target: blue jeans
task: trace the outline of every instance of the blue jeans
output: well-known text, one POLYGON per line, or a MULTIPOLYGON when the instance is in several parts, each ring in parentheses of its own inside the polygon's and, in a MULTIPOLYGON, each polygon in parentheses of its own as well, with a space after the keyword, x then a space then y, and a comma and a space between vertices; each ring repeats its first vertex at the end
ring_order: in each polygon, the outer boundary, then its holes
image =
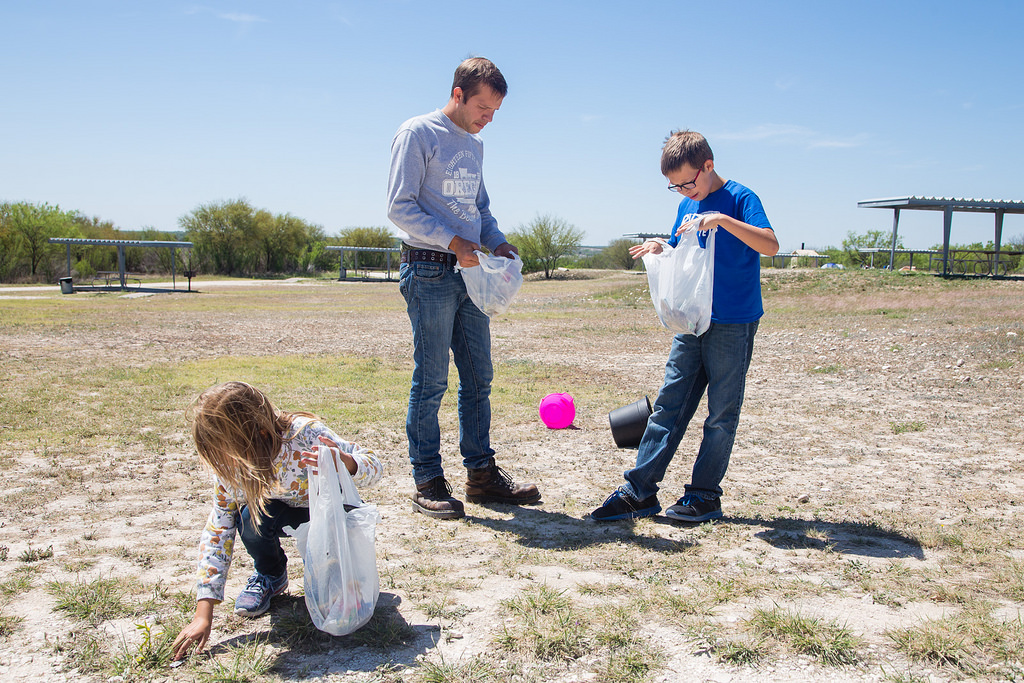
POLYGON ((638 449, 636 466, 624 473, 627 492, 639 501, 654 495, 706 390, 708 397, 708 416, 704 423, 702 440, 692 472, 691 482, 684 490, 706 499, 719 498, 722 493, 720 485, 729 463, 744 396, 746 374, 751 360, 754 338, 759 324, 755 322, 742 324, 713 324, 702 336, 678 335, 674 337, 665 373, 665 378, 638 449))
POLYGON ((491 414, 489 399, 493 374, 490 352, 489 319, 469 298, 461 275, 450 266, 431 262, 414 262, 400 266, 400 290, 405 298, 413 332, 414 362, 406 426, 413 477, 417 485, 443 475, 438 414, 442 399, 447 390, 450 350, 459 374, 458 405, 460 451, 466 468, 481 468, 487 466, 494 454, 489 441, 491 414))
POLYGON ((239 536, 246 550, 253 559, 255 570, 262 574, 277 577, 286 572, 287 560, 279 539, 285 535, 282 529, 286 526, 294 528, 310 520, 309 508, 293 508, 282 501, 270 500, 267 504, 267 514, 261 518, 259 525, 254 524, 249 507, 244 505, 240 511, 239 536))

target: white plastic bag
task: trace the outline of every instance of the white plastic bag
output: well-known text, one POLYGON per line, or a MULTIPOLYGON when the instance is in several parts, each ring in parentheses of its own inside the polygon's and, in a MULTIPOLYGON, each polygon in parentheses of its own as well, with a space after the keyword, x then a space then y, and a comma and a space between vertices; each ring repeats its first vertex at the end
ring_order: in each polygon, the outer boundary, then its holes
POLYGON ((522 272, 523 262, 517 254, 513 254, 514 258, 507 258, 499 256, 487 255, 479 251, 475 251, 480 265, 467 268, 456 267, 462 274, 469 296, 479 309, 490 317, 505 313, 523 283, 522 272))
POLYGON ((650 293, 656 311, 663 325, 674 332, 699 336, 709 329, 711 320, 714 268, 714 238, 717 228, 711 228, 702 239, 696 229, 684 232, 675 248, 665 246, 661 254, 647 254, 642 258, 647 271, 650 293))
POLYGON ((373 614, 380 591, 375 552, 375 529, 379 516, 375 505, 367 505, 361 501, 351 476, 343 466, 339 471, 329 447, 318 446, 318 474, 309 476, 310 523, 299 527, 294 535, 304 562, 304 589, 306 606, 314 625, 319 629, 336 636, 349 634, 366 624, 373 614))

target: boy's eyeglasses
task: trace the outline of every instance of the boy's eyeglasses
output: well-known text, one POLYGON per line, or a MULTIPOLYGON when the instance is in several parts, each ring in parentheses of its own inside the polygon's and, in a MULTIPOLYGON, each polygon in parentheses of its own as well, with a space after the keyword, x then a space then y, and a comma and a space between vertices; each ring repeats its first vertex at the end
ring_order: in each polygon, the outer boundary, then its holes
POLYGON ((681 192, 695 188, 697 179, 698 179, 702 169, 698 169, 697 174, 692 181, 680 184, 673 184, 668 186, 669 191, 681 192))

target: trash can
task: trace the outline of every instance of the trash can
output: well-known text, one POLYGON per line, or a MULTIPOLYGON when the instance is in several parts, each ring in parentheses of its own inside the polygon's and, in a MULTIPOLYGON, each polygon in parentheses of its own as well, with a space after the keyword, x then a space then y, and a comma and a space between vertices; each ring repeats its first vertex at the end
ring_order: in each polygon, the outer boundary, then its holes
POLYGON ((64 278, 59 278, 59 282, 62 294, 72 294, 74 291, 73 286, 73 282, 71 277, 62 277, 64 278))

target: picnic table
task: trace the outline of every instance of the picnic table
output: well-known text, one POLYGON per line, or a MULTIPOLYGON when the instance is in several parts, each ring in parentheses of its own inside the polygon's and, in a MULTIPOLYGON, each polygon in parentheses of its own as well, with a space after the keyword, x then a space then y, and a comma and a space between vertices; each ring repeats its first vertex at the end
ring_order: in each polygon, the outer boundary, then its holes
POLYGON ((139 276, 133 273, 125 273, 123 274, 119 271, 97 271, 92 282, 92 287, 99 287, 99 281, 103 282, 103 287, 107 287, 118 286, 123 289, 127 288, 129 279, 133 282, 136 288, 141 288, 141 280, 139 276))
MULTIPOLYGON (((1017 251, 977 249, 950 249, 949 254, 950 271, 957 274, 997 275, 1004 276, 1008 274, 1007 257, 1017 257, 1024 255, 1023 251, 1017 251)), ((936 258, 941 263, 941 257, 930 257, 929 269, 931 266, 931 259, 936 258)))

